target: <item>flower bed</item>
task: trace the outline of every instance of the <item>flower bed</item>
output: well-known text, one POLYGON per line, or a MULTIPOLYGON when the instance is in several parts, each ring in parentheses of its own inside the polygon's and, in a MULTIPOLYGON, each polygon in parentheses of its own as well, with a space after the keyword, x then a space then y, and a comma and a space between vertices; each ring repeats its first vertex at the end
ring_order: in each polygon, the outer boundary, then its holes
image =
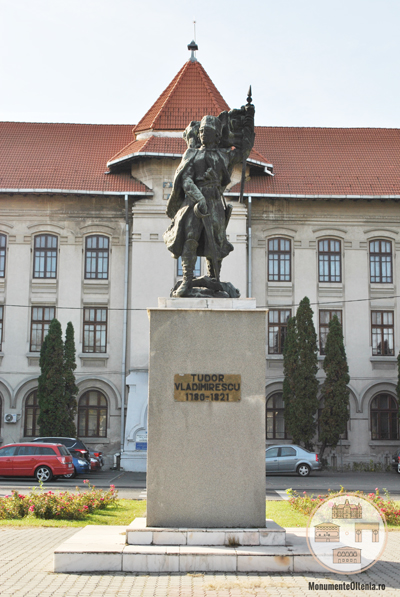
POLYGON ((41 519, 52 519, 83 520, 87 515, 92 513, 97 510, 101 510, 110 505, 115 505, 118 496, 114 485, 111 485, 109 491, 99 490, 90 485, 89 481, 85 480, 89 490, 76 493, 64 492, 56 494, 50 491, 43 493, 42 486, 39 492, 34 489, 27 495, 19 494, 17 490, 13 490, 11 495, 0 499, 0 519, 19 519, 30 516, 41 519))
POLYGON ((285 492, 290 496, 289 502, 294 509, 306 515, 311 515, 320 503, 327 499, 336 495, 351 493, 367 499, 373 502, 384 515, 388 525, 395 526, 400 526, 400 507, 390 497, 389 492, 385 489, 383 489, 385 497, 381 496, 378 488, 375 489, 375 493, 366 494, 362 491, 348 492, 342 486, 339 492, 328 489, 328 494, 314 496, 312 493, 309 497, 305 491, 302 496, 292 489, 289 489, 285 492))

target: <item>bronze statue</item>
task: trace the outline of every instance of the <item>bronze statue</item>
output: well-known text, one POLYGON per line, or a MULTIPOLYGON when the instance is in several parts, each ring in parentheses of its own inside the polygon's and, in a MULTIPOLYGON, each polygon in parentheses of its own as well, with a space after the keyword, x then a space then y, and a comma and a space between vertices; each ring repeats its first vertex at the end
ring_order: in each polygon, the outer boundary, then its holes
POLYGON ((234 249, 226 237, 226 229, 232 210, 232 205, 226 205, 223 193, 231 178, 231 174, 234 166, 245 161, 249 154, 254 142, 254 111, 249 90, 248 104, 240 109, 221 113, 218 117, 206 115, 200 122, 192 121, 183 134, 188 146, 176 171, 172 192, 167 205, 167 214, 173 221, 164 235, 164 240, 168 248, 176 258, 182 257, 183 278, 171 292, 171 296, 184 297, 214 296, 219 297, 239 297, 240 293, 232 284, 220 281, 221 261, 234 249), (208 275, 196 279, 192 276, 198 255, 206 257, 208 275))

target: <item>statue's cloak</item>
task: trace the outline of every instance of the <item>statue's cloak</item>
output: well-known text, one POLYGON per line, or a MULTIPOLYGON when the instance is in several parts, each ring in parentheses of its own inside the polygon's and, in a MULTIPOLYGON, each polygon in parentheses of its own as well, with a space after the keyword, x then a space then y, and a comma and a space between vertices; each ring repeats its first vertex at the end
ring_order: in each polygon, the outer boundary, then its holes
POLYGON ((166 214, 172 219, 175 217, 185 198, 185 193, 182 184, 182 176, 194 159, 198 152, 198 149, 188 148, 184 154, 175 174, 172 191, 167 204, 166 214))
MULTIPOLYGON (((200 151, 199 149, 188 148, 184 154, 175 174, 172 191, 168 201, 166 213, 172 220, 171 224, 164 234, 163 238, 168 250, 172 252, 175 257, 182 255, 183 247, 185 240, 185 220, 189 211, 194 209, 194 203, 190 198, 186 196, 183 188, 182 179, 200 151)), ((222 205, 219 200, 221 194, 230 180, 229 166, 234 167, 230 162, 234 151, 218 148, 218 154, 222 171, 221 189, 217 192, 218 203, 222 211, 222 205)), ((233 250, 233 246, 227 240, 224 232, 224 237, 222 242, 217 246, 220 259, 224 257, 233 250)), ((207 246, 208 242, 203 231, 198 242, 197 255, 204 256, 208 256, 209 251, 207 246)), ((209 204, 209 209, 215 208, 215 204, 209 204)), ((223 211, 222 218, 224 218, 223 211)))

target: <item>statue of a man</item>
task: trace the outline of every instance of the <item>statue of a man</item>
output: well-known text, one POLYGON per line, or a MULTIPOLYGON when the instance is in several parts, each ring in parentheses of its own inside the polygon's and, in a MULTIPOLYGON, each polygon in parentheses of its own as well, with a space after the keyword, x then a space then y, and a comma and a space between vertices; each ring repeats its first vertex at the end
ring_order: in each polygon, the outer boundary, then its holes
POLYGON ((248 157, 254 142, 254 105, 248 104, 240 110, 234 110, 229 113, 224 112, 217 116, 204 116, 200 122, 191 122, 184 134, 188 147, 176 172, 172 192, 167 205, 167 215, 172 219, 172 223, 164 235, 164 242, 175 257, 182 257, 183 281, 171 295, 180 297, 191 296, 192 286, 200 286, 194 282, 193 274, 197 256, 206 257, 209 287, 223 291, 219 283, 219 276, 222 260, 234 249, 226 237, 226 228, 232 208, 224 203, 223 192, 230 181, 233 167, 248 157), (234 144, 238 137, 237 124, 241 120, 240 142, 234 144))

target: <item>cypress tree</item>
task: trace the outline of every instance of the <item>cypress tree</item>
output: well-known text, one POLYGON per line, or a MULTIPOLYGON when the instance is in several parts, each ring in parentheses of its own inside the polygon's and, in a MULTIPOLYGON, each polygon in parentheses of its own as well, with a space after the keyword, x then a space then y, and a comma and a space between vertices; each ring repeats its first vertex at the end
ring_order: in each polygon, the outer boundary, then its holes
POLYGON ((285 373, 284 388, 285 411, 285 422, 288 431, 291 435, 295 444, 303 443, 308 450, 313 448, 312 440, 316 429, 314 417, 318 408, 318 401, 317 396, 319 384, 316 375, 318 370, 317 349, 317 338, 313 322, 313 312, 308 298, 304 297, 298 307, 294 324, 295 335, 291 329, 292 338, 284 354, 284 369, 285 373))
POLYGON ((77 407, 77 402, 76 397, 78 393, 78 388, 76 385, 74 372, 76 368, 76 352, 74 338, 74 329, 72 323, 68 322, 66 330, 64 349, 64 369, 65 391, 65 402, 68 414, 68 420, 67 427, 64 432, 66 436, 75 437, 76 435, 76 428, 74 420, 75 418, 77 407))
POLYGON ((38 400, 40 411, 38 422, 41 436, 63 436, 67 427, 68 419, 68 410, 65 403, 65 390, 63 346, 61 326, 57 319, 53 319, 50 324, 48 332, 42 345, 40 356, 40 362, 41 374, 38 380, 38 400))
POLYGON ((397 358, 398 377, 396 389, 397 396, 398 400, 399 408, 399 419, 400 417, 400 351, 397 358))
POLYGON ((347 422, 349 418, 349 390, 347 386, 350 380, 349 372, 343 340, 342 326, 335 315, 329 323, 329 330, 326 341, 326 355, 323 363, 323 367, 326 374, 326 378, 321 389, 323 405, 319 423, 320 427, 319 441, 321 441, 320 456, 322 461, 324 452, 327 446, 336 447, 339 441, 341 434, 345 431, 347 422))
POLYGON ((287 430, 289 430, 291 417, 291 406, 294 405, 295 399, 296 375, 298 356, 297 334, 296 319, 297 318, 293 317, 288 319, 287 328, 287 332, 284 345, 283 354, 284 377, 283 386, 284 417, 287 430))

